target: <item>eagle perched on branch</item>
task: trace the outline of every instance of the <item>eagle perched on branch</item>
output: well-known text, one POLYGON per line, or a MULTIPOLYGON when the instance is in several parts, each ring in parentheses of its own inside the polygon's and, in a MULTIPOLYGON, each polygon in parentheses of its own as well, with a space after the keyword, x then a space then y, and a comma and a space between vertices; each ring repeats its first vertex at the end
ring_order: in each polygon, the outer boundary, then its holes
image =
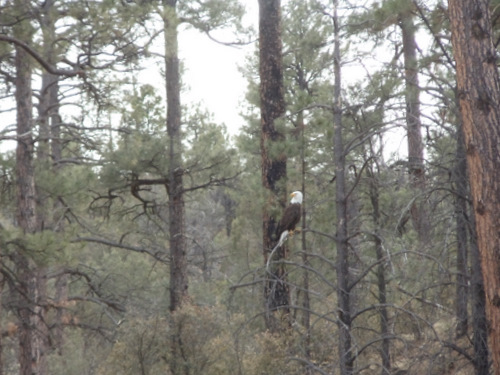
POLYGON ((289 235, 292 235, 295 230, 296 225, 300 222, 302 208, 301 208, 303 197, 302 193, 300 191, 296 191, 290 194, 291 198, 292 197, 289 205, 285 209, 281 218, 278 224, 276 232, 276 238, 279 238, 278 244, 276 245, 275 249, 281 246, 285 240, 289 235))

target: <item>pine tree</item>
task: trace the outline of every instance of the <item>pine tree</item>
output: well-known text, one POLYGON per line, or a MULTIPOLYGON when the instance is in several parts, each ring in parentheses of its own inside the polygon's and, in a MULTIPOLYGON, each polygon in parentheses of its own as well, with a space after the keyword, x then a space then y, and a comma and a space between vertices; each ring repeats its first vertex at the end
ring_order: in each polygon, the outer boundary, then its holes
MULTIPOLYGON (((286 155, 280 148, 285 136, 279 126, 285 111, 283 80, 281 28, 281 0, 259 0, 259 54, 261 129, 261 151, 262 185, 266 191, 266 202, 263 207, 263 250, 265 263, 267 264, 270 253, 277 243, 275 233, 278 222, 276 214, 271 211, 271 207, 279 207, 283 209, 286 205, 286 155)), ((266 281, 265 289, 266 309, 266 326, 273 331, 278 331, 281 325, 280 320, 288 321, 290 298, 286 278, 286 273, 283 261, 287 256, 287 246, 280 246, 275 253, 270 261, 273 266, 266 281), (283 318, 276 318, 273 314, 280 310, 283 318)))
POLYGON ((493 44, 489 2, 480 0, 472 2, 450 0, 449 5, 453 50, 457 68, 457 89, 464 131, 472 199, 476 217, 476 228, 483 272, 486 298, 486 310, 489 326, 489 342, 495 373, 500 375, 500 330, 500 311, 498 306, 500 282, 498 271, 499 263, 500 244, 496 229, 500 226, 499 205, 500 189, 496 180, 492 178, 500 166, 499 154, 496 150, 500 140, 496 129, 500 119, 499 94, 500 80, 495 60, 496 51, 493 44))

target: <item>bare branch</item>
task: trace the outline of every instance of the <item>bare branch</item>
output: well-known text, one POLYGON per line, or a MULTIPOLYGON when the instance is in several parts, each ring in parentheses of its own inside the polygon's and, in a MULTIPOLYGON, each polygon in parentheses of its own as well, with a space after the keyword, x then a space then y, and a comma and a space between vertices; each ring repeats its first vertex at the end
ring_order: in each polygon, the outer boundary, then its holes
POLYGON ((197 190, 202 189, 213 186, 225 186, 228 181, 234 180, 237 176, 241 174, 241 172, 238 172, 235 176, 220 178, 215 178, 211 175, 209 181, 203 184, 194 186, 187 188, 184 189, 184 192, 188 192, 197 190))
POLYGON ((55 67, 49 63, 35 50, 30 46, 23 41, 19 40, 19 39, 2 34, 0 34, 0 41, 4 41, 9 43, 14 44, 22 48, 27 52, 48 72, 52 74, 70 77, 77 76, 84 76, 85 74, 84 69, 60 69, 55 67))
POLYGON ((89 242, 102 244, 107 246, 129 250, 135 252, 147 254, 159 261, 164 263, 168 262, 166 253, 159 251, 154 251, 141 247, 123 244, 119 242, 114 241, 102 238, 92 237, 79 237, 71 241, 72 243, 85 242, 89 242))

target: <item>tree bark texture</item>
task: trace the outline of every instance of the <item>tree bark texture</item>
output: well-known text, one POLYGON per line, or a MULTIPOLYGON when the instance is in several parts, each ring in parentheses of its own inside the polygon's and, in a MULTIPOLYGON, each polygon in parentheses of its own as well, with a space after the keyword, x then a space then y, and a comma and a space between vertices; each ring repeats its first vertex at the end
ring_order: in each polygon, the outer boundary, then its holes
POLYGON ((457 269, 456 284, 456 310, 457 324, 456 331, 457 339, 467 334, 468 324, 468 282, 469 282, 467 262, 468 258, 467 213, 467 195, 468 197, 466 158, 464 146, 463 132, 460 124, 457 130, 457 141, 455 164, 452 176, 456 191, 454 206, 455 206, 456 228, 457 250, 456 265, 457 269))
MULTIPOLYGON (((17 131, 16 164, 15 170, 16 177, 17 223, 26 235, 33 234, 40 229, 37 213, 37 203, 33 162, 34 144, 32 133, 33 129, 31 74, 30 58, 26 51, 20 47, 15 47, 16 85, 17 131)), ((17 302, 17 311, 20 322, 19 333, 19 353, 20 375, 45 374, 47 370, 46 361, 46 346, 47 331, 44 320, 44 311, 41 302, 45 295, 42 280, 33 263, 26 253, 30 250, 21 246, 13 257, 20 284, 13 288, 17 302)))
POLYGON ((163 0, 163 13, 165 48, 165 66, 167 110, 166 123, 168 138, 168 180, 166 187, 168 196, 170 264, 170 302, 169 309, 171 313, 170 320, 170 350, 171 360, 169 361, 170 369, 173 375, 186 375, 190 373, 189 367, 185 360, 181 331, 175 318, 176 311, 180 310, 188 297, 187 256, 187 247, 185 235, 185 215, 182 154, 181 112, 180 97, 180 77, 178 47, 178 33, 177 0, 163 0))
POLYGON ((377 262, 379 262, 376 271, 378 294, 379 311, 380 333, 382 339, 381 346, 379 350, 382 366, 381 375, 390 375, 391 371, 390 340, 390 328, 389 315, 387 307, 387 292, 386 267, 387 261, 384 261, 385 255, 383 248, 382 238, 379 233, 381 226, 381 215, 379 201, 379 187, 373 171, 369 170, 368 175, 370 179, 370 199, 373 211, 372 215, 375 228, 374 231, 374 244, 377 262))
MULTIPOLYGON (((41 77, 42 85, 39 96, 38 111, 38 125, 39 131, 37 153, 37 162, 38 168, 56 174, 60 172, 63 167, 59 162, 62 156, 60 127, 62 122, 59 112, 59 76, 44 70, 41 77)), ((46 0, 40 8, 40 21, 43 41, 41 54, 44 60, 56 67, 58 59, 58 54, 56 46, 56 0, 46 0)), ((66 211, 60 199, 52 199, 48 198, 39 199, 37 209, 38 219, 45 230, 49 229, 56 232, 63 230, 64 216, 66 211)), ((62 356, 64 324, 62 322, 65 310, 58 308, 56 313, 52 345, 57 346, 58 353, 62 356)), ((61 307, 67 302, 68 294, 68 274, 63 274, 56 279, 56 300, 61 307)), ((46 278, 40 278, 40 282, 44 284, 42 288, 46 288, 46 278)), ((38 190, 39 197, 43 196, 42 192, 38 190)))
MULTIPOLYGON (((261 131, 261 150, 262 184, 266 192, 267 200, 263 207, 263 244, 264 260, 267 265, 269 253, 276 243, 275 232, 278 220, 273 213, 272 208, 278 206, 282 209, 286 206, 286 155, 282 152, 276 150, 278 145, 284 141, 284 135, 277 128, 276 122, 285 114, 283 81, 281 26, 281 0, 259 0, 259 23, 260 79, 261 131)), ((279 309, 287 316, 289 312, 289 289, 287 284, 285 267, 281 261, 287 257, 287 247, 283 245, 275 251, 267 277, 265 292, 267 316, 266 323, 269 329, 274 330, 279 329, 279 324, 270 313, 279 309)))
MULTIPOLYGON (((471 212, 467 201, 470 194, 467 182, 468 177, 464 136, 462 126, 462 121, 459 122, 457 132, 456 163, 453 175, 456 191, 455 206, 457 241, 457 280, 456 313, 458 322, 456 330, 457 338, 467 334, 469 322, 468 315, 469 297, 472 308, 471 312, 472 339, 474 351, 473 363, 475 375, 488 375, 490 365, 487 338, 488 334, 486 314, 485 310, 486 306, 482 272, 475 228, 475 213, 471 212), (468 261, 470 257, 470 271, 468 271, 468 261)), ((461 118, 461 114, 457 112, 457 118, 461 118)))
POLYGON ((177 0, 167 0, 164 7, 165 15, 164 21, 165 27, 165 47, 167 114, 166 124, 169 142, 168 148, 169 160, 168 176, 169 222, 170 268, 170 310, 174 311, 179 308, 188 294, 187 263, 185 231, 185 216, 184 195, 182 158, 180 88, 180 79, 177 30, 178 22, 176 11, 177 0))
MULTIPOLYGON (((42 75, 42 88, 40 94, 38 109, 39 117, 39 139, 37 151, 37 158, 41 160, 50 162, 51 154, 50 146, 52 141, 51 130, 51 115, 58 112, 58 101, 57 97, 58 93, 58 76, 43 70, 42 75)), ((55 40, 56 36, 54 12, 55 12, 54 5, 55 0, 48 0, 41 6, 40 13, 40 21, 43 40, 42 51, 42 55, 45 61, 52 65, 56 65, 56 61, 55 40)))
MULTIPOLYGON (((408 155, 408 166, 410 177, 410 183, 416 194, 419 195, 425 190, 425 172, 424 168, 423 143, 421 132, 420 91, 418 76, 417 47, 415 36, 415 26, 413 20, 412 15, 403 15, 400 24, 402 32, 404 62, 405 80, 406 121, 407 129, 408 155)), ((411 207, 411 213, 412 221, 420 239, 424 241, 428 238, 428 232, 429 228, 423 199, 416 199, 411 207)))
MULTIPOLYGON (((60 136, 61 118, 59 112, 59 76, 44 70, 42 73, 42 84, 38 109, 39 117, 39 143, 37 153, 38 158, 47 161, 47 165, 53 164, 57 167, 57 163, 61 158, 61 141, 60 136)), ((56 0, 46 0, 41 8, 40 19, 43 41, 43 47, 42 56, 44 60, 51 65, 55 66, 58 61, 58 53, 55 42, 56 36, 56 28, 55 24, 57 20, 54 16, 56 10, 55 5, 56 0)))
MULTIPOLYGON (((301 305, 303 310, 301 322, 305 330, 304 353, 306 361, 310 362, 312 357, 311 338, 310 332, 311 328, 311 303, 309 290, 310 286, 310 273, 309 268, 311 265, 309 260, 308 249, 306 238, 306 231, 301 231, 301 241, 302 263, 304 265, 303 276, 303 282, 302 301, 301 305)), ((298 115, 297 127, 301 130, 300 134, 301 140, 301 190, 303 197, 307 197, 306 172, 307 168, 306 153, 306 141, 303 111, 300 111, 298 115)), ((302 228, 307 228, 307 213, 305 204, 302 204, 302 215, 301 213, 302 228)), ((304 375, 311 375, 315 371, 308 365, 304 370, 304 375)))
POLYGON ((17 136, 16 159, 16 167, 17 219, 18 225, 27 233, 35 233, 38 229, 38 225, 36 211, 36 194, 33 162, 34 152, 32 106, 31 76, 30 57, 22 48, 16 46, 16 96, 17 118, 17 136))
POLYGON ((451 23, 453 52, 456 63, 457 91, 462 117, 471 193, 475 215, 477 237, 483 275, 486 300, 486 309, 489 331, 489 343, 495 374, 500 374, 500 180, 497 175, 500 168, 500 83, 497 64, 497 53, 492 41, 489 1, 485 0, 449 0, 449 14, 451 23))
POLYGON ((488 321, 486 315, 486 302, 480 255, 477 243, 477 236, 475 230, 475 215, 472 211, 470 215, 471 220, 469 237, 471 238, 470 243, 471 265, 470 289, 472 310, 471 311, 473 317, 472 322, 474 357, 473 366, 474 364, 475 375, 490 375, 490 365, 488 345, 488 321))
POLYGON ((333 136, 333 149, 335 168, 336 233, 337 269, 337 292, 339 344, 338 349, 341 375, 351 375, 353 371, 353 365, 354 359, 352 350, 351 327, 352 323, 351 304, 351 292, 349 282, 350 277, 349 270, 348 220, 346 183, 345 172, 345 154, 343 140, 342 118, 341 83, 340 29, 337 13, 338 2, 334 0, 334 14, 333 18, 334 28, 334 80, 333 125, 334 129, 333 136))

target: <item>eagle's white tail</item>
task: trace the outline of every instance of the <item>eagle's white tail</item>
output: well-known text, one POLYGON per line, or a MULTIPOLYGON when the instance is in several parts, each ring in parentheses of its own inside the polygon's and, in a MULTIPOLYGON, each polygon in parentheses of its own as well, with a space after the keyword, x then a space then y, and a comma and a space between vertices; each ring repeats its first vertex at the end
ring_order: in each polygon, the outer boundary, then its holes
POLYGON ((277 244, 272 250, 268 258, 266 267, 269 268, 269 263, 272 258, 275 251, 280 247, 281 247, 288 236, 289 232, 290 231, 286 230, 284 231, 283 231, 277 244))
POLYGON ((289 232, 290 231, 287 230, 283 231, 278 242, 278 243, 272 251, 274 251, 278 248, 281 247, 284 242, 288 236, 289 232))

